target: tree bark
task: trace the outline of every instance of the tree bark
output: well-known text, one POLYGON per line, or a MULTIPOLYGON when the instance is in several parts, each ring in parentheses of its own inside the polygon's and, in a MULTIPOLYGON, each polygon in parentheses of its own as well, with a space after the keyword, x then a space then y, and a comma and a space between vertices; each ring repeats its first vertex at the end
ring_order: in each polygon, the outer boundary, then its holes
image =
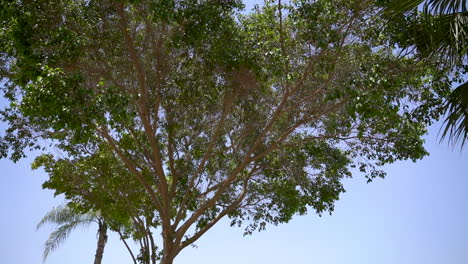
POLYGON ((173 254, 177 251, 173 251, 175 250, 175 244, 171 241, 166 241, 162 258, 160 262, 160 264, 173 264, 174 258, 175 258, 177 254, 173 254))
POLYGON ((104 220, 99 220, 98 222, 99 226, 98 233, 98 240, 97 247, 96 251, 94 264, 101 264, 103 256, 104 248, 107 241, 107 225, 104 220))
POLYGON ((166 257, 168 258, 164 258, 162 259, 160 264, 173 264, 173 262, 174 258, 170 257, 166 257))

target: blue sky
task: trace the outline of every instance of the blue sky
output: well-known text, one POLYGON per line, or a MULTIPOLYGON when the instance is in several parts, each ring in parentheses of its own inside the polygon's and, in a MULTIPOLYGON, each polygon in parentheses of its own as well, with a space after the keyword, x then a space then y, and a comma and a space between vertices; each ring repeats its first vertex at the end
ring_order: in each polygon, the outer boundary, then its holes
MULTIPOLYGON (((440 122, 431 127, 426 138, 426 146, 431 155, 417 162, 400 162, 384 167, 388 173, 387 179, 378 179, 368 185, 362 175, 356 174, 353 179, 345 180, 346 193, 341 196, 332 215, 318 216, 311 212, 306 216, 297 216, 290 223, 277 226, 268 226, 266 231, 243 237, 243 229, 229 227, 227 221, 218 224, 196 243, 197 248, 188 248, 176 258, 175 263, 234 264, 242 263, 297 264, 413 264, 417 263, 432 264, 448 263, 453 264, 468 264, 468 147, 461 151, 457 148, 453 149, 445 143, 440 144, 437 137, 440 122)), ((62 203, 61 197, 53 198, 53 192, 40 188, 47 176, 41 171, 30 171, 31 157, 15 164, 7 160, 0 160, 0 201, 2 236, 0 243, 0 264, 42 263, 43 244, 53 228, 48 226, 36 232, 35 226, 44 214, 54 206, 62 203)), ((93 263, 97 225, 76 230, 58 250, 50 255, 46 264, 74 264, 93 263)), ((131 263, 130 257, 116 236, 111 234, 103 259, 104 264, 122 264, 131 263)), ((0 132, 5 127, 0 124, 0 132)))

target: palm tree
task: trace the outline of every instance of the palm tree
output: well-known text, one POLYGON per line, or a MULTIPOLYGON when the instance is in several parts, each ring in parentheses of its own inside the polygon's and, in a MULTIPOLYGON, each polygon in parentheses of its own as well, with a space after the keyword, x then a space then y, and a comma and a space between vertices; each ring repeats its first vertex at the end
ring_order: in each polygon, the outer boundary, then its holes
POLYGON ((73 230, 78 227, 85 227, 94 222, 98 224, 98 240, 94 264, 101 264, 105 245, 107 241, 107 223, 96 213, 87 213, 85 214, 78 212, 71 207, 66 205, 55 207, 45 215, 38 224, 37 229, 47 223, 55 224, 59 227, 51 233, 45 244, 43 256, 45 261, 49 254, 60 246, 64 242, 71 232, 73 230))
MULTIPOLYGON (((468 58, 468 1, 464 0, 389 0, 384 11, 384 12, 391 17, 413 12, 419 8, 422 8, 425 20, 425 27, 419 27, 415 34, 414 43, 426 57, 437 53, 446 55, 448 61, 453 64, 464 65, 466 66, 468 58)), ((468 82, 465 82, 453 90, 444 105, 444 109, 447 116, 444 123, 445 127, 442 130, 441 141, 448 137, 449 142, 455 143, 461 141, 461 147, 468 139, 468 82)))

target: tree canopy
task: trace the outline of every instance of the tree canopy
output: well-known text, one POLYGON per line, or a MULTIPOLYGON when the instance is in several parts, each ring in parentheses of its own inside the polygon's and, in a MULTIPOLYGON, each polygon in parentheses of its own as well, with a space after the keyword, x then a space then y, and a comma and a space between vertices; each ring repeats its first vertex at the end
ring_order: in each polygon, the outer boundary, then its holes
POLYGON ((400 160, 418 160, 428 154, 422 145, 426 127, 440 116, 444 99, 450 91, 452 77, 459 69, 446 61, 442 55, 420 60, 420 50, 401 49, 404 37, 381 13, 380 1, 365 0, 267 1, 247 14, 242 12, 242 1, 140 0, 136 1, 40 0, 36 1, 2 1, 0 8, 0 75, 4 83, 2 90, 11 104, 1 112, 2 120, 10 126, 0 137, 0 155, 15 160, 22 158, 28 149, 39 149, 43 154, 36 158, 33 168, 43 167, 50 178, 42 185, 64 196, 82 212, 98 211, 113 231, 125 231, 124 237, 139 239, 142 248, 139 258, 140 262, 170 264, 180 251, 196 241, 223 217, 230 217, 232 225, 244 226, 246 233, 264 229, 267 224, 287 223, 293 216, 312 210, 320 214, 329 211, 344 190, 341 180, 360 170, 369 180, 386 175, 379 167, 400 160), (158 248, 154 238, 160 236, 162 242, 158 248))

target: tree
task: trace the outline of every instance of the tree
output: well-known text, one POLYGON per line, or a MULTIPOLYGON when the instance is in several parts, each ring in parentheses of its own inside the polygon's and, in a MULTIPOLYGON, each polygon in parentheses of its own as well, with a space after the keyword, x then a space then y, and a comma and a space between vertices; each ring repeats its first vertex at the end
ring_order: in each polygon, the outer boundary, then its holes
POLYGON ((68 206, 59 206, 54 208, 45 215, 38 224, 37 229, 48 223, 58 225, 57 229, 51 233, 45 244, 43 256, 45 261, 49 254, 60 246, 64 242, 71 232, 78 227, 84 227, 94 222, 98 224, 98 240, 94 264, 100 264, 102 261, 104 249, 107 239, 107 224, 103 219, 96 214, 82 214, 68 206))
POLYGON ((44 154, 36 159, 34 166, 44 168, 49 177, 43 186, 65 196, 85 212, 93 209, 115 223, 133 226, 126 235, 139 239, 142 246, 140 260, 153 263, 171 264, 180 251, 195 242, 224 217, 230 217, 232 225, 245 226, 246 233, 265 229, 267 224, 287 223, 294 215, 313 210, 320 214, 333 211, 333 204, 344 190, 341 179, 351 176, 351 168, 357 168, 371 180, 385 175, 380 166, 400 160, 410 159, 415 161, 427 155, 422 138, 428 125, 440 115, 442 102, 450 90, 452 67, 439 55, 422 62, 412 53, 398 52, 398 43, 390 32, 381 30, 388 21, 378 15, 381 9, 371 0, 345 0, 294 1, 290 4, 269 1, 246 16, 239 13, 243 5, 240 1, 186 1, 182 0, 140 1, 60 1, 42 0, 1 2, 1 73, 5 83, 3 91, 12 104, 2 112, 3 121, 10 125, 0 140, 0 155, 16 160, 25 155, 24 149, 40 149, 44 154), (161 249, 156 246, 154 236, 161 236, 161 249))
MULTIPOLYGON (((461 0, 453 0, 449 1, 437 0, 396 0, 387 2, 385 12, 393 18, 397 16, 410 16, 420 18, 408 24, 411 29, 413 38, 408 42, 406 42, 404 48, 416 45, 422 52, 422 56, 431 56, 437 53, 442 53, 454 65, 464 68, 464 73, 467 74, 468 44, 468 2, 461 0), (418 7, 422 7, 423 13, 415 12, 418 7)), ((442 135, 441 140, 448 136, 450 141, 454 143, 461 141, 462 147, 468 138, 468 82, 459 76, 459 81, 463 83, 458 86, 451 94, 445 103, 445 111, 447 115, 442 135)))
MULTIPOLYGON (((109 149, 103 148, 92 156, 83 160, 77 159, 72 163, 66 160, 54 161, 52 155, 43 155, 37 158, 32 165, 33 170, 43 166, 51 179, 43 184, 44 188, 56 189, 56 194, 64 193, 69 202, 66 207, 60 208, 59 212, 64 211, 66 215, 93 220, 99 224, 98 234, 101 234, 101 230, 105 233, 108 229, 117 233, 125 246, 135 264, 139 261, 141 263, 149 264, 153 258, 156 262, 156 247, 152 238, 148 238, 152 234, 148 224, 154 214, 149 206, 145 204, 144 189, 136 182, 129 181, 131 177, 122 165, 112 154, 109 149), (126 241, 130 237, 139 242, 141 252, 136 257, 126 241), (98 215, 94 210, 97 208, 101 208, 98 215), (137 202, 140 211, 135 211, 137 202), (106 229, 100 229, 102 225, 106 229)), ((52 210, 51 222, 55 222, 55 210, 52 210)), ((98 249, 103 248, 104 244, 99 243, 103 239, 98 240, 98 249)), ((102 260, 102 254, 95 254, 100 255, 102 260)))

